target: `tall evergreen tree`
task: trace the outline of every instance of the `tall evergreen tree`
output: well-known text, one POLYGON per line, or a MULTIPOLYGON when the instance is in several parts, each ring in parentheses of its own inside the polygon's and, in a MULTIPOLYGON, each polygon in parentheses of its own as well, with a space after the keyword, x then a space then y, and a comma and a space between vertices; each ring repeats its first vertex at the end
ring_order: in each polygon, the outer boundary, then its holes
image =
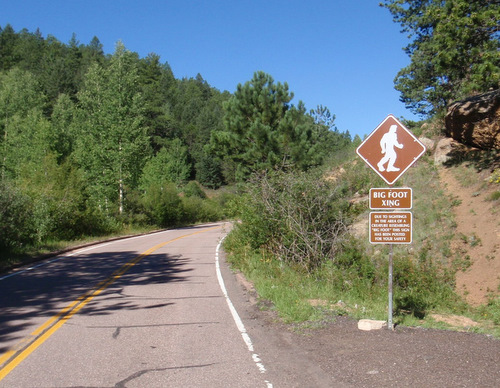
POLYGON ((15 53, 15 47, 17 43, 18 38, 13 28, 9 23, 2 30, 0 27, 0 70, 6 71, 11 69, 19 60, 18 56, 15 53))
POLYGON ((20 60, 17 64, 21 69, 25 70, 37 75, 41 72, 40 63, 44 55, 45 41, 41 33, 38 29, 33 33, 29 32, 27 29, 23 29, 16 35, 18 36, 14 51, 14 56, 20 60))
POLYGON ((401 92, 401 100, 416 113, 425 114, 433 114, 441 112, 452 101, 472 94, 486 91, 490 88, 498 88, 500 80, 500 5, 499 1, 485 0, 385 0, 381 5, 389 9, 395 21, 401 25, 412 41, 404 50, 411 57, 411 63, 397 74, 395 81, 396 89, 401 92))
POLYGON ((230 179, 228 170, 234 170, 234 177, 238 180, 245 179, 251 172, 278 168, 299 167, 304 169, 316 163, 317 154, 315 150, 317 142, 311 117, 307 115, 303 103, 299 102, 297 107, 290 104, 294 94, 289 92, 287 83, 275 83, 271 76, 263 72, 256 72, 252 80, 243 85, 239 84, 233 97, 225 103, 224 130, 212 132, 212 142, 214 150, 223 159, 226 166, 226 176, 230 179))
POLYGON ((140 61, 139 72, 139 80, 141 87, 142 93, 146 102, 146 108, 145 112, 146 120, 146 124, 150 130, 151 142, 154 150, 157 151, 163 147, 167 141, 173 137, 174 129, 174 120, 171 114, 169 104, 170 96, 176 85, 176 81, 168 64, 161 64, 159 55, 154 54, 150 54, 140 61))
POLYGON ((26 163, 32 162, 35 167, 49 150, 49 133, 50 127, 48 122, 43 115, 43 109, 45 105, 45 98, 36 79, 31 73, 23 71, 18 68, 14 68, 4 74, 0 73, 0 175, 2 179, 17 178, 22 168, 26 168, 26 163))

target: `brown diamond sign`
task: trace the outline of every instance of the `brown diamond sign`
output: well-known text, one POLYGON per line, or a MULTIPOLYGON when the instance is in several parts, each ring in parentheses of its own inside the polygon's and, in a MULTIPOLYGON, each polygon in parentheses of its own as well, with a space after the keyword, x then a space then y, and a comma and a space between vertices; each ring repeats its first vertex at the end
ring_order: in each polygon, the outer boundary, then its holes
POLYGON ((356 152, 387 184, 391 185, 395 183, 410 166, 414 164, 419 157, 425 152, 426 148, 403 124, 392 115, 388 115, 384 120, 363 142, 357 149, 356 152))

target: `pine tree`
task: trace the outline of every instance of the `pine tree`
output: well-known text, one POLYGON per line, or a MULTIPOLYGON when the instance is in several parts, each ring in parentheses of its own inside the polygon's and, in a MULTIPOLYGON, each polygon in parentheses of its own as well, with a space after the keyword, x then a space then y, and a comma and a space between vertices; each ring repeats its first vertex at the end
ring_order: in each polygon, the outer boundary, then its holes
POLYGON ((397 23, 401 25, 412 41, 404 50, 411 58, 410 65, 402 69, 395 78, 396 89, 401 92, 401 100, 416 113, 433 115, 442 112, 451 101, 476 93, 484 92, 491 88, 498 88, 500 84, 500 5, 499 1, 441 0, 385 0, 382 6, 388 8, 397 23))
POLYGON ((224 104, 224 130, 212 132, 212 144, 214 152, 224 161, 226 179, 230 179, 233 173, 236 180, 244 180, 253 172, 272 169, 297 168, 306 169, 312 165, 317 164, 318 156, 316 151, 318 138, 312 118, 306 114, 305 106, 300 101, 297 107, 290 104, 294 94, 289 92, 287 83, 275 83, 271 76, 263 72, 256 72, 252 80, 243 85, 239 84, 233 97, 224 104))
POLYGON ((0 69, 5 71, 9 70, 16 65, 19 60, 18 56, 14 52, 15 48, 18 38, 13 28, 9 23, 2 30, 0 27, 0 69))
POLYGON ((50 125, 43 115, 43 109, 45 105, 45 98, 36 79, 31 73, 23 71, 18 68, 14 68, 5 74, 0 74, 0 176, 2 180, 10 178, 14 179, 18 177, 22 169, 29 163, 36 167, 49 151, 49 137, 50 125))

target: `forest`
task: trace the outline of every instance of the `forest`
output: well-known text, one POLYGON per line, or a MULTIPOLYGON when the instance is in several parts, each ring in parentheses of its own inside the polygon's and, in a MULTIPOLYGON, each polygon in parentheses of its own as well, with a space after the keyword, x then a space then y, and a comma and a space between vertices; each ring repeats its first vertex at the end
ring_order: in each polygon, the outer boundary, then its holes
MULTIPOLYGON (((336 128, 335 115, 322 105, 308 110, 302 102, 292 103, 294 96, 287 83, 275 81, 271 75, 256 70, 252 79, 237 85, 234 93, 216 90, 199 74, 194 78, 176 78, 168 64, 153 53, 142 59, 118 41, 113 54, 105 54, 97 36, 88 44, 80 44, 75 35, 67 44, 39 31, 14 31, 10 25, 0 26, 0 264, 9 265, 24 255, 32 256, 83 240, 225 219, 238 220, 224 245, 232 265, 253 282, 261 297, 272 302, 282 318, 291 321, 322 319, 333 310, 312 305, 309 300, 342 300, 334 305, 335 314, 385 317, 387 270, 384 260, 387 247, 370 246, 351 232, 356 219, 367 211, 367 204, 359 200, 372 188, 384 184, 355 157, 355 148, 362 140, 336 128)), ((422 123, 403 121, 418 137, 425 126, 428 136, 442 136, 444 115, 451 102, 500 87, 500 6, 497 1, 438 0, 386 0, 380 5, 388 10, 411 41, 405 49, 410 63, 395 75, 394 85, 406 107, 422 117, 422 123)), ((394 249, 396 314, 404 323, 419 322, 430 311, 471 312, 455 290, 455 272, 466 267, 467 259, 450 243, 454 237, 453 202, 439 187, 438 172, 428 154, 398 183, 427 194, 425 202, 415 197, 414 245, 394 249)), ((472 312, 500 326, 500 299, 493 297, 488 305, 472 312)))
POLYGON ((167 62, 162 63, 156 53, 141 58, 117 41, 114 53, 106 56, 97 36, 88 44, 81 44, 74 35, 66 45, 50 35, 43 37, 40 31, 14 31, 10 25, 0 27, 0 247, 3 256, 42 248, 60 240, 71 240, 116 233, 135 227, 164 227, 216 220, 226 217, 224 203, 228 200, 231 190, 207 198, 205 191, 231 187, 246 181, 253 172, 271 169, 298 169, 304 171, 322 163, 328 150, 338 149, 351 142, 349 134, 339 132, 333 124, 334 117, 324 106, 308 112, 302 102, 291 104, 293 96, 286 83, 275 82, 271 76, 257 71, 253 79, 238 87, 234 95, 214 89, 199 73, 195 78, 176 79, 167 62))

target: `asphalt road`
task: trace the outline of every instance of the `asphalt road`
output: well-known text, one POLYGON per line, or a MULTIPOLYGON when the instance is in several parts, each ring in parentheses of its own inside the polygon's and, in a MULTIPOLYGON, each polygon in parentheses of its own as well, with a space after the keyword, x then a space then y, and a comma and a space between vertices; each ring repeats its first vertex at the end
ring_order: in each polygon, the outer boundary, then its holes
POLYGON ((204 226, 172 230, 92 246, 39 263, 29 268, 22 268, 0 277, 0 387, 266 387, 273 386, 264 364, 227 292, 224 277, 231 283, 228 288, 237 289, 234 277, 224 264, 218 265, 218 244, 229 228, 229 224, 213 224, 204 226))
POLYGON ((20 269, 8 274, 0 274, 0 388, 64 387, 121 388, 148 387, 263 387, 267 388, 340 387, 498 387, 500 379, 500 341, 484 335, 415 328, 397 327, 395 331, 385 330, 363 332, 357 329, 357 321, 346 317, 333 317, 320 328, 295 327, 281 323, 274 311, 257 308, 255 291, 243 279, 228 268, 218 244, 230 228, 230 224, 214 224, 168 231, 91 246, 20 269))

